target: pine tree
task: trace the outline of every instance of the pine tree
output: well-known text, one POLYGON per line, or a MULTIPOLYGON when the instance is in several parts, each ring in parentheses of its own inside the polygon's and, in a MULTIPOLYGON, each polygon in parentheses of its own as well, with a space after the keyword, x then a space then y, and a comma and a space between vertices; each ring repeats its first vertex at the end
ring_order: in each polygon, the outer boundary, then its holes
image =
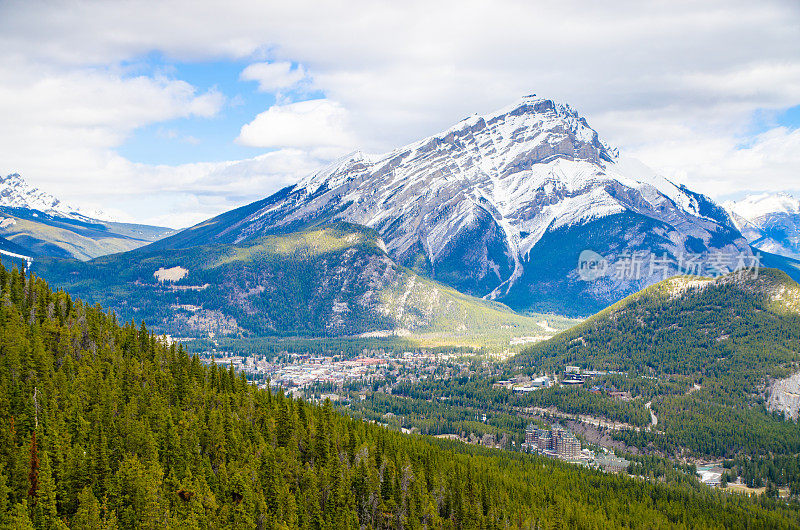
POLYGON ((81 492, 78 497, 78 509, 72 522, 72 528, 78 530, 94 530, 102 528, 103 522, 101 515, 101 507, 99 502, 95 497, 90 486, 86 486, 81 492))
POLYGON ((51 462, 47 451, 42 451, 41 454, 40 466, 38 472, 38 489, 36 494, 35 515, 34 521, 39 528, 55 528, 59 526, 58 512, 56 501, 56 494, 55 485, 52 473, 51 462))
POLYGON ((22 501, 16 504, 10 518, 10 528, 16 530, 34 530, 35 528, 28 512, 29 511, 26 499, 22 501))
POLYGON ((9 499, 12 490, 8 487, 6 475, 2 472, 2 468, 0 466, 0 527, 9 523, 11 505, 9 499))
POLYGON ((33 497, 37 496, 39 468, 40 464, 35 430, 33 432, 31 437, 30 446, 29 470, 28 477, 29 485, 28 496, 33 497))

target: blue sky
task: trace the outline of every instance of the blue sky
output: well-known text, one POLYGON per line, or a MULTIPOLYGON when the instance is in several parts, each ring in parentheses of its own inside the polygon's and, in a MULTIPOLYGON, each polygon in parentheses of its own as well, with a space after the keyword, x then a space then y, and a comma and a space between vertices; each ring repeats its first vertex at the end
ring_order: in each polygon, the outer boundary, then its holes
POLYGON ((800 128, 800 105, 798 105, 786 110, 778 115, 776 119, 777 125, 788 127, 794 129, 800 128))
MULTIPOLYGON (((258 82, 240 79, 241 73, 252 61, 236 60, 201 62, 180 62, 167 60, 158 52, 123 63, 122 67, 130 71, 129 76, 147 75, 151 76, 162 75, 187 82, 194 86, 198 92, 218 91, 225 96, 224 104, 216 116, 210 117, 200 117, 194 116, 155 123, 139 128, 119 147, 118 152, 131 161, 156 165, 160 164, 175 165, 197 162, 217 162, 250 158, 271 150, 259 147, 246 146, 235 141, 243 125, 251 121, 253 117, 277 103, 277 95, 258 91, 258 82)), ((288 91, 281 96, 287 100, 320 98, 325 96, 320 91, 311 92, 288 91)))
MULTIPOLYGON (((123 156, 138 163, 176 165, 197 162, 216 162, 249 158, 274 150, 245 145, 235 141, 239 135, 241 127, 258 114, 280 102, 276 95, 259 91, 257 82, 240 78, 242 72, 253 60, 223 60, 204 62, 190 62, 170 61, 159 53, 152 53, 145 56, 122 62, 121 67, 127 71, 129 76, 154 76, 161 75, 188 82, 200 92, 215 90, 225 96, 225 102, 218 114, 212 117, 187 117, 156 123, 136 129, 117 150, 123 156)), ((800 127, 800 104, 785 110, 754 109, 751 124, 741 135, 740 150, 750 146, 757 135, 779 126, 795 130, 800 127)), ((290 90, 281 94, 281 100, 290 101, 324 98, 326 94, 319 90, 290 90)), ((741 192, 735 195, 740 196, 747 192, 741 192)))
POLYGON ((795 0, 678 0, 660 3, 618 0, 613 11, 601 4, 577 0, 549 1, 411 0, 401 3, 348 0, 342 4, 301 0, 285 3, 232 0, 224 4, 203 0, 92 2, 85 0, 7 0, 0 3, 0 173, 20 172, 29 182, 72 203, 102 209, 118 219, 183 227, 268 194, 309 174, 349 150, 382 152, 443 130, 467 115, 494 111, 531 92, 573 105, 604 140, 672 179, 718 199, 765 191, 799 191, 800 133, 800 6, 795 0))
POLYGON ((751 123, 741 135, 743 139, 742 147, 746 147, 753 138, 759 134, 766 132, 776 127, 786 127, 794 130, 800 128, 800 104, 786 109, 777 110, 771 109, 757 109, 753 111, 751 123))

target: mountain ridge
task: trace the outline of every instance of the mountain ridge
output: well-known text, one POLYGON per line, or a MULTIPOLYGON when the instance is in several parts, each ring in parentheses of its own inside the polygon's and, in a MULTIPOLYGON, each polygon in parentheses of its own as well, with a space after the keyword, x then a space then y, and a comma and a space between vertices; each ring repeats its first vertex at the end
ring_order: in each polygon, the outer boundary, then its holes
POLYGON ((15 173, 4 177, 0 177, 0 235, 24 250, 26 255, 71 258, 86 260, 106 254, 129 251, 175 233, 174 229, 129 223, 123 223, 107 220, 105 214, 67 205, 53 195, 30 186, 19 174, 15 173))

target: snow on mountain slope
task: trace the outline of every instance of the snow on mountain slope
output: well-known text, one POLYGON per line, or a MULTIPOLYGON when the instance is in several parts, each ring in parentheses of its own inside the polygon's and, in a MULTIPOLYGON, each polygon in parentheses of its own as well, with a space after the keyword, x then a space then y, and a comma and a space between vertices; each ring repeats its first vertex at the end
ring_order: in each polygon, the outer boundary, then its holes
MULTIPOLYGON (((549 275, 542 264, 532 268, 540 247, 549 245, 548 235, 559 233, 564 248, 581 241, 574 230, 594 226, 601 220, 613 220, 613 230, 589 240, 599 253, 647 250, 677 255, 685 251, 749 253, 749 247, 732 225, 726 213, 704 197, 677 186, 635 161, 621 159, 572 107, 530 95, 495 113, 467 118, 446 131, 382 155, 352 154, 265 200, 241 209, 239 213, 206 222, 161 245, 191 244, 192 234, 234 243, 244 241, 269 231, 315 222, 337 219, 372 227, 380 233, 391 256, 469 294, 502 299, 513 295, 518 309, 536 303, 536 295, 527 291, 530 283, 549 275), (646 224, 648 238, 636 237, 646 224)), ((578 280, 575 272, 581 248, 570 248, 570 252, 551 259, 566 262, 551 271, 573 284, 578 280)), ((611 281, 592 288, 603 304, 617 300, 622 291, 641 288, 641 281, 623 285, 611 281)))
POLYGON ((787 193, 751 195, 739 201, 728 201, 723 205, 729 213, 737 227, 753 246, 764 251, 800 260, 800 201, 787 193))
POLYGON ((4 177, 0 176, 0 206, 37 210, 50 214, 70 218, 113 220, 106 218, 103 212, 86 210, 66 204, 52 195, 37 188, 31 187, 19 174, 15 173, 4 177))
POLYGON ((0 178, 0 236, 25 249, 30 255, 81 259, 85 260, 107 254, 131 250, 175 233, 172 229, 142 225, 112 222, 101 211, 93 211, 68 205, 48 193, 32 187, 17 173, 0 178))
POLYGON ((735 202, 731 201, 724 203, 725 206, 746 219, 750 220, 759 218, 771 214, 781 213, 795 215, 800 214, 800 200, 796 199, 790 195, 785 193, 778 193, 776 194, 765 194, 751 195, 740 201, 735 202))

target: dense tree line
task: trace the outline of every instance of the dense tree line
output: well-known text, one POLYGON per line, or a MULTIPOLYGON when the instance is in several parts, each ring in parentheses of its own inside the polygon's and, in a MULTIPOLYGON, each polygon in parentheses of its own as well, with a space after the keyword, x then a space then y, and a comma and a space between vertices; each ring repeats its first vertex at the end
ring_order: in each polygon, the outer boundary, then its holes
POLYGON ((663 458, 652 455, 636 455, 626 454, 625 456, 630 462, 627 472, 632 475, 646 477, 650 479, 663 480, 672 483, 680 483, 692 485, 698 482, 696 477, 697 469, 695 465, 675 463, 663 458))
POLYGON ((156 340, 143 325, 119 324, 113 315, 49 289, 44 281, 0 268, 0 524, 17 528, 355 528, 662 527, 792 527, 799 513, 792 507, 612 476, 513 453, 483 450, 461 444, 436 443, 428 438, 403 435, 334 413, 329 403, 318 407, 255 387, 232 371, 202 364, 174 346, 168 347, 156 340))
POLYGON ((482 349, 464 346, 455 347, 451 346, 420 346, 419 341, 397 336, 383 337, 221 337, 214 339, 196 339, 184 342, 184 347, 190 353, 204 353, 216 349, 220 351, 251 357, 255 356, 273 360, 284 353, 308 354, 319 356, 352 358, 360 355, 376 353, 394 355, 410 352, 447 353, 467 356, 485 353, 482 349))
POLYGON ((356 417, 362 417, 369 420, 407 428, 416 428, 423 434, 435 435, 446 434, 454 434, 467 438, 471 435, 481 438, 488 434, 499 440, 504 436, 510 440, 522 441, 522 434, 530 421, 518 414, 510 414, 482 409, 488 413, 486 422, 482 421, 483 412, 479 409, 464 407, 444 401, 435 401, 431 402, 378 392, 369 392, 363 401, 355 397, 347 407, 347 412, 356 417))
POLYGON ((647 426, 650 422, 650 414, 644 406, 642 401, 623 401, 610 397, 603 393, 593 393, 583 388, 574 388, 554 386, 528 393, 522 396, 516 397, 513 402, 521 406, 555 407, 561 411, 573 414, 582 414, 602 417, 636 426, 647 426))
POLYGON ((416 383, 402 382, 395 385, 392 389, 393 394, 416 400, 415 409, 420 412, 433 407, 436 402, 443 402, 450 406, 456 406, 471 410, 473 414, 483 412, 504 413, 519 416, 524 407, 554 407, 563 412, 599 416, 615 421, 623 422, 638 426, 647 426, 650 422, 650 416, 642 401, 623 401, 610 397, 604 393, 596 394, 584 388, 572 388, 550 387, 523 394, 514 393, 505 388, 495 388, 491 385, 497 378, 490 376, 490 371, 471 370, 475 373, 468 377, 461 377, 423 380, 416 383))
POLYGON ((771 483, 780 486, 789 486, 791 496, 800 496, 800 456, 762 456, 750 458, 740 456, 732 460, 723 461, 724 468, 728 469, 726 479, 732 481, 740 477, 743 483, 750 487, 759 488, 767 483, 771 483))

